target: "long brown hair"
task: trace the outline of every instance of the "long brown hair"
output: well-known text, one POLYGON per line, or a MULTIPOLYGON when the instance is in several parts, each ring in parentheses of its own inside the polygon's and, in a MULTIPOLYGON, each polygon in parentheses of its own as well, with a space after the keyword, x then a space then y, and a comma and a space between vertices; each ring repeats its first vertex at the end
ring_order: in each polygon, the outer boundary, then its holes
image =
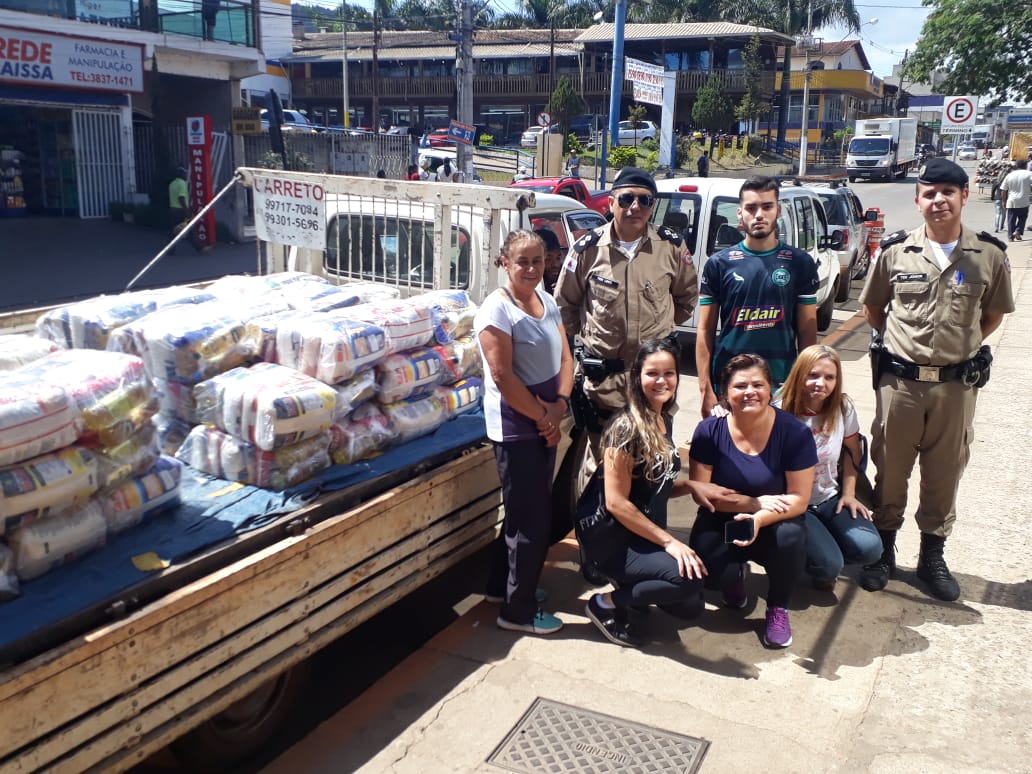
MULTIPOLYGON (((677 452, 671 448, 665 434, 660 431, 658 422, 659 414, 652 409, 642 387, 641 374, 644 362, 649 356, 663 351, 672 356, 676 370, 679 363, 679 355, 677 347, 665 338, 643 342, 630 369, 626 396, 628 404, 627 408, 617 414, 605 429, 602 444, 603 448, 614 448, 631 456, 635 465, 644 462, 645 479, 653 483, 661 481, 673 470, 673 455, 677 452)), ((668 416, 670 407, 676 402, 677 385, 674 385, 671 397, 661 408, 660 415, 668 416)))
POLYGON ((842 366, 840 357, 834 348, 820 343, 806 347, 798 356, 788 376, 778 393, 782 409, 796 416, 804 416, 807 412, 805 403, 806 393, 806 379, 817 362, 824 359, 830 360, 834 364, 837 374, 836 383, 830 394, 825 400, 821 411, 817 415, 822 433, 829 433, 833 430, 838 417, 842 415, 848 399, 842 388, 842 366))

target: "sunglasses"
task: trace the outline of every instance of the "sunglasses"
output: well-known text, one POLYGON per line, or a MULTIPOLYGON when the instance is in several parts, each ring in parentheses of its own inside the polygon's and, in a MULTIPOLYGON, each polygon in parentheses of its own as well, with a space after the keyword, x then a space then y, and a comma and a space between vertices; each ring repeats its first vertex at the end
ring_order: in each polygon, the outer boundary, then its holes
POLYGON ((630 208, 636 200, 642 209, 653 207, 656 197, 650 194, 638 194, 625 193, 617 195, 616 199, 618 205, 623 208, 630 208))

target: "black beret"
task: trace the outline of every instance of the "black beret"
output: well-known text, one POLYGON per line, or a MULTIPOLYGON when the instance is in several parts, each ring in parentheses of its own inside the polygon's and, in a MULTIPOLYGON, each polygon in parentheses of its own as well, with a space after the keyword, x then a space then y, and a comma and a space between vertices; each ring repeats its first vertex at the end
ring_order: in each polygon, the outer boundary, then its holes
POLYGON ((943 157, 933 157, 920 167, 918 171, 918 182, 926 184, 949 183, 961 186, 968 186, 969 179, 965 171, 957 164, 943 157))
POLYGON ((631 187, 648 189, 654 194, 658 193, 655 181, 651 174, 640 168, 627 166, 629 167, 623 167, 617 175, 612 186, 612 190, 631 187))
POLYGON ((562 249, 556 235, 551 229, 541 228, 543 229, 537 229, 533 232, 542 239, 546 250, 557 250, 562 249))

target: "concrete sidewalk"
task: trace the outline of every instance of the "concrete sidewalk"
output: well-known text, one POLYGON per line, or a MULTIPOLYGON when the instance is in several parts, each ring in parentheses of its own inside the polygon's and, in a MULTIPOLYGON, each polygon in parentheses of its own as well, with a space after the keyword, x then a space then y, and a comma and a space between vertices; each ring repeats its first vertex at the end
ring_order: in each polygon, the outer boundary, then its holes
MULTIPOLYGON (((1023 241, 1009 250, 1018 309, 992 337, 996 357, 992 379, 979 398, 971 460, 960 491, 957 524, 946 555, 963 588, 960 602, 944 603, 930 598, 914 575, 919 534, 910 514, 899 536, 900 575, 882 593, 866 593, 855 584, 856 567, 848 567, 832 594, 800 586, 792 605, 793 646, 780 652, 761 645, 765 581, 755 564, 749 588, 752 603, 741 612, 710 605, 701 619, 689 627, 657 610, 642 621, 647 644, 641 651, 616 647, 603 639, 582 612, 591 590, 580 578, 572 541, 554 547, 541 580, 551 595, 546 607, 565 620, 564 630, 550 637, 517 636, 495 628, 496 607, 481 601, 372 688, 265 769, 270 774, 305 772, 484 772, 500 770, 484 761, 538 696, 707 740, 711 744, 700 771, 844 772, 1031 772, 1032 673, 1028 653, 1032 584, 1029 578, 1032 447, 1029 437, 1032 398, 1024 368, 1032 350, 1032 280, 1027 280, 1032 247, 1023 241)), ((866 355, 867 326, 852 318, 828 341, 842 350, 846 381, 866 432, 875 411, 866 355)), ((686 377, 678 431, 685 438, 698 417, 694 380, 686 377)), ((672 502, 672 523, 687 533, 694 514, 690 501, 672 502)), ((972 198, 965 221, 977 228, 986 227, 985 204, 972 198)), ((618 771, 600 757, 598 771, 618 771)), ((909 514, 918 499, 915 473, 909 514)))

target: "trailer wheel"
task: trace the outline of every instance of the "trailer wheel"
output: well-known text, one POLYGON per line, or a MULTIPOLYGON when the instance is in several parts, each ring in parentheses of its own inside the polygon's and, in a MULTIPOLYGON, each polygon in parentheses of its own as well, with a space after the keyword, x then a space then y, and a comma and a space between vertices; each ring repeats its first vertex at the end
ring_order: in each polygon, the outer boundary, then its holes
POLYGON ((223 772, 231 765, 248 759, 274 738, 289 721, 297 717, 299 702, 308 684, 310 661, 305 661, 265 683, 253 692, 171 744, 172 753, 188 770, 198 772, 223 772))

